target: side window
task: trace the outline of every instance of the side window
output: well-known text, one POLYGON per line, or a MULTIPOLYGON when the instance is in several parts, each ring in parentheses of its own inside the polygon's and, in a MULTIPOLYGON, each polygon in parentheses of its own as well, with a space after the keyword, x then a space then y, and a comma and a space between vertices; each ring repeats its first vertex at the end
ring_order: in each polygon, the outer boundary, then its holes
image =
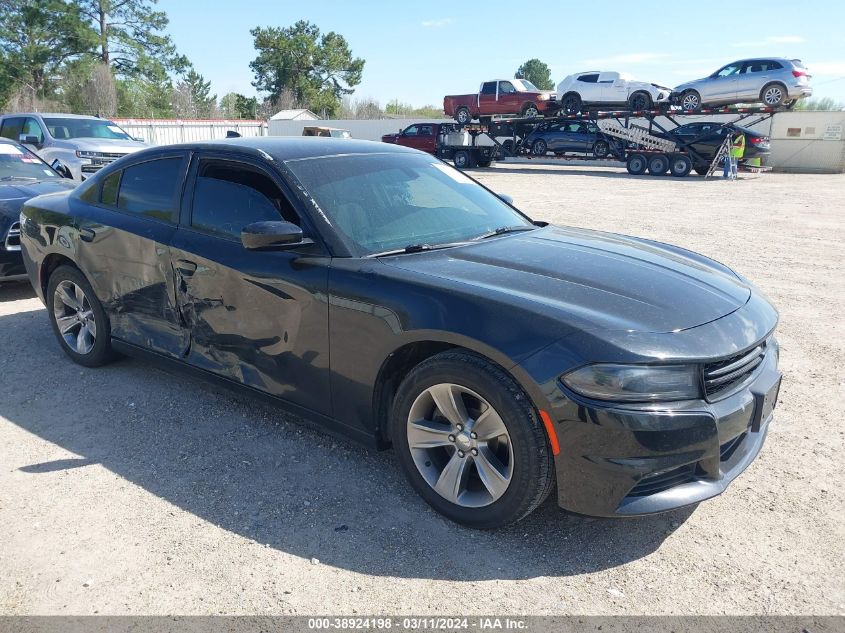
POLYGON ((597 83, 599 76, 597 72, 596 74, 592 74, 584 75, 578 77, 578 81, 588 83, 597 83))
POLYGON ((507 81, 500 82, 499 89, 501 94, 512 94, 517 92, 515 88, 511 82, 507 81))
POLYGON ((39 145, 44 142, 44 134, 42 129, 36 119, 30 117, 26 119, 25 123, 23 127, 22 134, 29 136, 35 136, 38 140, 39 145))
POLYGON ((100 198, 100 203, 110 206, 117 206, 118 192, 122 171, 116 171, 105 178, 102 184, 102 188, 100 198))
POLYGON ((416 136, 418 132, 418 129, 416 125, 412 125, 405 129, 404 134, 406 136, 416 136))
POLYGON ((11 117, 3 120, 2 125, 0 125, 0 136, 13 140, 18 143, 19 137, 22 132, 24 121, 24 117, 11 117))
POLYGON ((496 82, 485 82, 482 86, 480 94, 487 95, 496 95, 496 82))
POLYGON ((123 211, 173 223, 179 201, 180 187, 183 175, 183 159, 179 157, 150 160, 125 168, 120 183, 117 202, 117 207, 123 211))
POLYGON ((431 125, 424 125, 426 126, 421 126, 420 129, 419 135, 422 136, 432 136, 433 134, 433 129, 431 125))
POLYGON ((728 65, 717 71, 716 76, 722 78, 738 74, 740 70, 741 64, 736 63, 728 65))
POLYGON ((254 222, 285 220, 299 225, 298 216, 272 179, 260 170, 247 164, 217 159, 201 159, 198 167, 192 205, 191 226, 197 229, 239 239, 243 227, 254 222))

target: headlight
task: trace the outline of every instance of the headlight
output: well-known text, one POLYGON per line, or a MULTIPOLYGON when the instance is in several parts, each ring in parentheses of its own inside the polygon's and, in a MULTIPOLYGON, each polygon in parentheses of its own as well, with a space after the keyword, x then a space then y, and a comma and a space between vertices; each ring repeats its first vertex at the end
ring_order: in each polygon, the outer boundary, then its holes
POLYGON ((102 152, 88 151, 80 150, 76 150, 76 156, 80 158, 100 158, 104 155, 102 152))
POLYGON ((577 393, 594 399, 631 402, 681 400, 698 398, 700 394, 698 368, 693 365, 667 365, 661 366, 602 364, 595 364, 580 368, 564 375, 561 379, 565 385, 577 393))

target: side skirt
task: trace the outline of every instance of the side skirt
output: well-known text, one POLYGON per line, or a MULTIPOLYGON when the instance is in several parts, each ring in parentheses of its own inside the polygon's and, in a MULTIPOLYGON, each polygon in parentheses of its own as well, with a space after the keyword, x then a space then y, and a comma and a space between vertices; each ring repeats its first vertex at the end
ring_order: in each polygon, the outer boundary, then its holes
POLYGON ((204 369, 195 367, 182 360, 168 357, 159 353, 112 337, 112 347, 117 352, 146 361, 165 369, 174 369, 228 389, 235 394, 248 395, 280 408, 287 412, 300 418, 310 427, 334 437, 353 440, 370 449, 383 450, 388 447, 384 441, 374 435, 342 423, 334 418, 325 415, 226 377, 221 376, 204 369))

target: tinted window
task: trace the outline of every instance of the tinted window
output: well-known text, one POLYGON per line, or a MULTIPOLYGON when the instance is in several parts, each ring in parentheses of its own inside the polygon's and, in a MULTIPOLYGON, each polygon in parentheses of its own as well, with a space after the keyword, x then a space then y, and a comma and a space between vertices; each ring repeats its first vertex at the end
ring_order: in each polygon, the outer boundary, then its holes
POLYGON ((743 69, 743 74, 767 72, 783 68, 781 64, 777 62, 769 60, 754 60, 746 63, 743 69))
POLYGON ((430 124, 426 126, 421 126, 420 129, 419 135, 424 136, 431 136, 433 133, 433 128, 430 124))
POLYGON ((272 179, 258 169, 242 163, 212 159, 202 159, 199 165, 193 196, 191 225, 195 228, 239 239, 243 227, 254 222, 287 220, 299 224, 298 217, 272 179))
POLYGON ((505 94, 511 94, 516 92, 516 90, 512 83, 506 81, 502 81, 504 82, 500 82, 500 93, 505 94))
POLYGON ((179 190, 182 179, 182 158, 164 158, 141 163, 124 169, 119 188, 118 208, 127 212, 161 220, 172 222, 178 205, 179 190))
POLYGON ((416 136, 418 132, 417 126, 410 126, 404 131, 404 135, 407 136, 416 136))
POLYGON ((597 74, 591 74, 587 75, 583 75, 578 77, 578 81, 589 83, 597 83, 599 75, 597 74))
POLYGON ((496 82, 487 82, 482 85, 481 94, 490 95, 496 95, 496 82))
POLYGON ((22 117, 15 117, 13 118, 4 119, 0 128, 0 136, 13 140, 17 142, 21 133, 25 119, 22 117))
POLYGON ((44 134, 40 125, 34 118, 27 118, 23 127, 22 134, 29 136, 33 136, 37 138, 40 145, 44 140, 44 134))
POLYGON ((117 206, 117 197, 122 171, 117 171, 105 178, 102 185, 102 192, 99 200, 104 204, 112 206, 117 206))

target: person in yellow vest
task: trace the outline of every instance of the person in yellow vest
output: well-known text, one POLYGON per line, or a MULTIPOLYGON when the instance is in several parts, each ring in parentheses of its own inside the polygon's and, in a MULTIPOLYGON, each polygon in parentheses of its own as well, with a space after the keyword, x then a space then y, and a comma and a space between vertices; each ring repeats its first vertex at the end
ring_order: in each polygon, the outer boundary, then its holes
POLYGON ((746 142, 744 133, 740 131, 736 131, 731 141, 731 146, 728 155, 725 160, 724 171, 724 178, 736 179, 738 170, 738 161, 744 157, 746 142))

